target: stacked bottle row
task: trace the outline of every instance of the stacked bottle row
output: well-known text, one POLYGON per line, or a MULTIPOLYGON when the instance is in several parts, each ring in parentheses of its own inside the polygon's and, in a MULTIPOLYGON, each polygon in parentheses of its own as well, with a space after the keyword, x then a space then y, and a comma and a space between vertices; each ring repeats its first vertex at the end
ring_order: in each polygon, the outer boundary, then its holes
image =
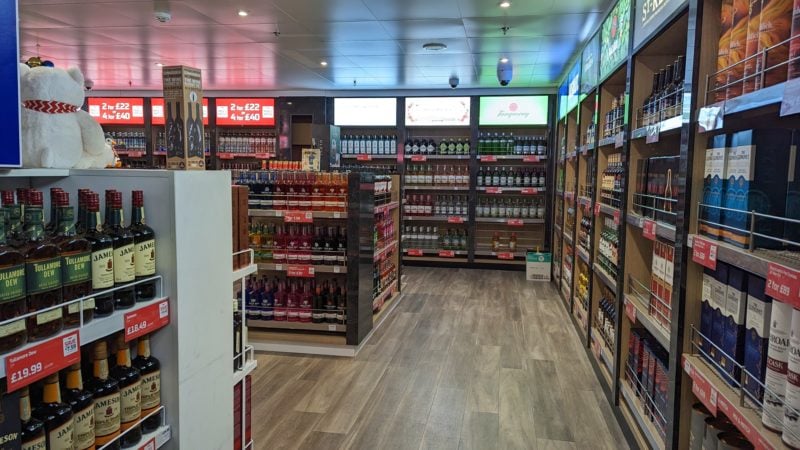
POLYGON ((605 119, 603 133, 603 138, 609 138, 615 136, 621 132, 624 125, 625 117, 624 113, 625 111, 625 94, 623 93, 618 98, 614 98, 612 102, 611 108, 604 116, 605 119))
POLYGON ((653 74, 653 82, 651 94, 645 99, 641 108, 639 126, 648 126, 673 117, 680 115, 682 110, 684 67, 684 56, 679 56, 673 64, 669 65, 653 74))
POLYGON ((592 230, 592 221, 590 217, 584 215, 581 219, 579 224, 578 235, 578 246, 582 248, 587 252, 591 248, 592 230))
POLYGON ((588 125, 584 141, 584 145, 591 145, 595 142, 596 138, 596 123, 592 120, 588 125))
MULTIPOLYGON (((346 288, 339 285, 339 281, 335 278, 322 280, 317 279, 304 281, 293 279, 275 278, 271 280, 263 275, 260 280, 253 277, 248 280, 244 294, 244 301, 246 305, 246 316, 248 320, 277 321, 313 323, 346 324, 347 296, 346 288)), ((243 293, 239 292, 238 297, 241 301, 243 293)))
POLYGON ((468 234, 466 230, 455 230, 449 229, 440 231, 438 227, 434 226, 405 226, 402 239, 404 249, 455 250, 462 250, 466 251, 468 234))
POLYGON ((476 216, 480 218, 503 218, 540 219, 544 219, 545 199, 524 199, 516 198, 512 199, 508 198, 504 199, 493 197, 481 197, 476 208, 476 216))
POLYGON ((628 343, 628 353, 624 378, 636 397, 644 404, 643 413, 655 426, 662 439, 666 436, 666 415, 668 404, 669 354, 648 331, 642 328, 632 328, 628 343))
POLYGON ((622 199, 624 188, 624 174, 625 168, 622 161, 622 153, 608 155, 607 166, 604 170, 601 177, 601 196, 600 201, 604 204, 616 208, 620 208, 622 204, 622 199))
POLYGON ((249 209, 314 211, 347 212, 348 173, 342 173, 287 171, 256 171, 254 172, 241 172, 234 174, 235 183, 249 187, 249 209))
POLYGON ((328 226, 328 227, 308 225, 292 225, 268 223, 260 223, 253 221, 250 226, 250 246, 254 251, 256 261, 267 263, 311 265, 332 265, 345 266, 347 242, 345 227, 328 226))
POLYGON ((404 146, 404 155, 470 155, 470 142, 468 138, 446 138, 441 140, 437 143, 432 139, 406 139, 404 146))
POLYGON ((493 252, 503 252, 501 251, 516 252, 517 250, 517 234, 513 232, 508 233, 494 232, 492 238, 491 244, 491 248, 493 252))
POLYGON ((536 155, 543 156, 547 155, 547 141, 545 136, 519 136, 515 137, 513 133, 497 133, 481 132, 478 144, 478 155, 536 155))
POLYGON ((396 135, 342 135, 341 142, 342 154, 359 154, 382 155, 393 155, 397 153, 397 139, 396 135))
POLYGON ((449 166, 443 165, 422 165, 410 164, 407 168, 404 178, 405 184, 410 185, 439 185, 469 187, 469 182, 470 176, 469 171, 469 167, 462 165, 449 166))
POLYGON ((404 216, 459 216, 466 217, 468 213, 468 196, 440 195, 436 196, 428 195, 414 195, 404 195, 403 207, 404 216))
POLYGON ((114 147, 116 150, 137 151, 145 152, 146 148, 146 138, 144 130, 132 130, 130 131, 109 131, 105 132, 106 138, 111 138, 114 142, 114 147))
POLYGON ((578 265, 581 269, 578 275, 576 287, 577 300, 581 303, 582 307, 585 311, 589 310, 591 299, 589 295, 589 283, 588 268, 585 272, 583 269, 587 266, 578 265))
POLYGON ((157 410, 161 406, 160 387, 160 361, 151 356, 149 336, 140 338, 137 345, 137 357, 131 358, 131 349, 120 333, 113 342, 99 341, 92 345, 92 366, 83 368, 77 363, 57 374, 50 375, 41 382, 20 391, 21 449, 70 449, 83 450, 103 447, 111 449, 137 448, 143 435, 157 430, 161 423, 160 413, 141 420, 157 410), (115 348, 116 357, 109 359, 109 345, 115 348), (84 373, 89 374, 88 381, 84 384, 84 373))
POLYGON ((273 132, 261 130, 255 131, 227 130, 219 130, 217 153, 252 154, 276 154, 277 140, 273 132))
POLYGON ((77 223, 68 193, 55 187, 51 191, 51 222, 45 226, 43 208, 43 192, 32 189, 18 189, 16 199, 13 191, 2 191, 3 218, 0 222, 0 272, 4 281, 0 286, 0 298, 4 307, 0 310, 0 320, 4 321, 53 307, 115 287, 120 289, 96 296, 81 303, 77 302, 40 313, 0 327, 0 351, 8 351, 26 343, 55 335, 65 327, 76 327, 97 317, 109 316, 115 309, 131 308, 137 300, 149 300, 155 296, 155 283, 151 282, 128 286, 133 281, 148 278, 155 274, 155 234, 144 222, 143 191, 134 191, 132 197, 131 228, 125 227, 121 192, 106 190, 106 218, 103 225, 99 210, 99 194, 81 188, 77 223))
POLYGON ((478 170, 477 186, 502 187, 534 187, 543 188, 546 184, 546 170, 537 170, 528 168, 516 167, 496 167, 492 168, 482 167, 478 170))
MULTIPOLYGON (((157 133, 155 149, 162 154, 166 154, 167 150, 167 146, 166 135, 165 131, 162 130, 157 133)), ((211 141, 209 132, 206 130, 204 133, 204 138, 205 152, 206 154, 210 153, 210 147, 211 141)))
POLYGON ((601 297, 598 306, 595 325, 605 343, 608 348, 612 348, 616 338, 616 326, 617 312, 615 300, 616 297, 606 286, 601 285, 601 297))
POLYGON ((598 248, 598 253, 597 262, 603 270, 605 270, 614 280, 617 277, 619 240, 618 226, 611 217, 604 216, 598 248))

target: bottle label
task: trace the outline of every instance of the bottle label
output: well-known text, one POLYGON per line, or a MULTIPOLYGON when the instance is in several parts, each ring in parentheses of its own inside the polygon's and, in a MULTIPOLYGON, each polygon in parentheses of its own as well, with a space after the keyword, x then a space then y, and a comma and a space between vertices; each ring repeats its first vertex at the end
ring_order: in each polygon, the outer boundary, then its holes
POLYGON ((121 419, 122 423, 126 423, 136 421, 140 418, 141 414, 140 391, 140 380, 120 390, 121 402, 121 419))
POLYGON ((92 268, 91 272, 92 276, 92 286, 94 290, 103 289, 107 289, 113 287, 114 281, 114 277, 113 248, 107 248, 92 253, 92 268))
POLYGON ((21 450, 46 450, 46 440, 44 436, 41 437, 29 442, 22 444, 21 450))
POLYGON ((27 291, 28 295, 34 294, 60 288, 62 282, 61 275, 62 275, 60 258, 57 257, 35 262, 26 263, 26 273, 27 291))
POLYGON ((26 279, 26 272, 24 263, 19 265, 13 266, 0 270, 0 303, 16 300, 25 297, 26 279))
POLYGON ((24 320, 19 320, 6 325, 0 326, 0 338, 4 338, 11 335, 25 331, 26 327, 24 320))
POLYGON ((55 428, 48 433, 48 446, 49 450, 74 450, 73 436, 74 420, 70 419, 60 426, 55 428))
POLYGON ((160 405, 160 369, 151 373, 142 376, 141 381, 141 409, 146 410, 155 408, 160 405))
POLYGON ((129 244, 115 249, 113 250, 114 259, 113 263, 114 269, 114 283, 125 283, 133 281, 136 273, 135 268, 135 249, 133 244, 129 244))
POLYGON ((152 239, 136 244, 135 267, 135 274, 137 277, 154 275, 156 270, 155 240, 152 239))
POLYGON ((81 254, 63 256, 61 265, 62 271, 62 281, 64 285, 69 285, 81 283, 88 281, 92 279, 91 268, 91 264, 92 256, 91 252, 79 253, 81 254))
POLYGON ((95 443, 94 416, 94 409, 91 405, 83 410, 78 412, 73 416, 74 422, 74 438, 75 448, 78 450, 83 450, 92 447, 95 443))
POLYGON ((39 314, 36 317, 36 321, 37 325, 41 325, 55 321, 61 319, 63 316, 61 307, 50 311, 39 314))
MULTIPOLYGON (((83 307, 83 311, 93 310, 95 307, 95 303, 96 303, 94 298, 90 298, 83 301, 82 303, 83 307)), ((74 314, 78 313, 80 308, 81 302, 76 302, 68 305, 68 314, 74 314)))
POLYGON ((95 427, 95 432, 97 437, 107 436, 120 430, 120 395, 118 392, 107 396, 96 399, 94 407, 95 427))

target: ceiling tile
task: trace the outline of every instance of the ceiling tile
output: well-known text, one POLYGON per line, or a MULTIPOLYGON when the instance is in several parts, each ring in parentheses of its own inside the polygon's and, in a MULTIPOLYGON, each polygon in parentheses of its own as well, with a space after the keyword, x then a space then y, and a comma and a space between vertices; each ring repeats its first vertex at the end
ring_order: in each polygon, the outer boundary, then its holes
POLYGON ((273 0, 274 5, 279 9, 296 20, 302 22, 352 21, 362 21, 375 20, 375 17, 369 9, 364 4, 361 0, 330 0, 320 1, 298 0, 273 0))
POLYGON ((393 21, 386 21, 380 22, 391 38, 402 40, 408 40, 454 38, 466 38, 464 23, 461 19, 437 19, 433 20, 415 20, 393 21))
POLYGON ((487 37, 503 37, 501 28, 505 26, 509 27, 507 34, 512 37, 527 37, 552 35, 575 34, 580 30, 587 21, 595 24, 599 17, 600 13, 590 13, 586 14, 568 14, 510 17, 506 19, 502 18, 464 18, 464 25, 468 37, 474 38, 487 37))
POLYGON ((435 42, 444 44, 448 47, 444 50, 438 51, 430 51, 423 48, 424 44, 431 42, 431 40, 424 39, 420 40, 397 40, 398 43, 405 53, 412 54, 421 54, 440 55, 455 53, 471 53, 467 39, 437 39, 433 41, 435 42))
POLYGON ((147 3, 132 1, 99 2, 83 3, 56 3, 43 7, 28 6, 26 1, 20 1, 20 10, 24 11, 28 8, 34 9, 37 14, 74 27, 113 26, 126 26, 149 25, 166 27, 184 25, 201 25, 210 23, 211 19, 191 8, 182 2, 169 2, 172 19, 168 24, 160 24, 155 19, 152 3, 147 3))
MULTIPOLYGON (((549 14, 557 0, 512 0, 512 7, 505 9, 498 6, 500 0, 458 0, 458 6, 463 17, 467 18, 472 17, 493 17, 538 15, 549 14)), ((606 0, 580 0, 583 1, 592 1, 597 2, 606 0)), ((566 3, 573 0, 567 0, 566 3)))
POLYGON ((380 0, 364 0, 364 2, 378 20, 384 20, 388 21, 397 20, 420 19, 459 19, 461 16, 458 5, 458 0, 398 0, 394 1, 380 0))
MULTIPOLYGON (((330 43, 329 46, 340 54, 347 56, 360 56, 383 55, 396 55, 400 54, 401 50, 396 41, 388 40, 383 41, 362 41, 342 42, 330 43)), ((359 64, 361 64, 357 58, 351 58, 359 64)))
POLYGON ((309 25, 315 34, 325 36, 325 41, 338 42, 363 41, 372 40, 388 40, 392 38, 389 35, 378 21, 361 21, 357 22, 326 22, 317 24, 309 25))

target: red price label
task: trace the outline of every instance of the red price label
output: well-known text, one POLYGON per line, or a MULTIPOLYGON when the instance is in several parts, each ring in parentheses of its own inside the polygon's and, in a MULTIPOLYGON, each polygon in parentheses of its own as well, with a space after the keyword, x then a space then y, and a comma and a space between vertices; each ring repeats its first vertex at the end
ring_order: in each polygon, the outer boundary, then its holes
POLYGON ((686 372, 692 380, 692 391, 696 397, 700 400, 715 417, 717 413, 718 393, 706 378, 704 375, 696 371, 688 360, 684 359, 684 367, 686 372))
POLYGON ((520 192, 524 195, 535 195, 539 193, 538 189, 536 188, 523 188, 520 192))
POLYGON ((284 215, 284 223, 313 223, 313 213, 309 211, 286 211, 284 215))
POLYGON ((502 253, 497 253, 497 258, 501 260, 513 260, 514 258, 514 253, 508 252, 500 252, 502 253))
MULTIPOLYGON (((151 98, 151 106, 152 116, 151 123, 154 125, 165 125, 164 106, 164 102, 163 98, 151 98)), ((208 98, 204 97, 202 101, 203 117, 203 124, 208 126, 208 98)))
POLYGON ((139 450, 156 450, 156 442, 154 437, 152 437, 143 445, 139 447, 139 450))
POLYGON ((230 160, 234 159, 235 157, 233 153, 218 153, 218 157, 221 159, 230 160))
POLYGON ((598 202, 599 203, 595 203, 594 212, 594 216, 596 217, 600 215, 601 208, 601 204, 598 202))
POLYGON ((305 265, 287 265, 287 277, 313 278, 315 277, 315 270, 313 266, 305 265))
POLYGON ((502 188, 496 187, 487 187, 486 189, 486 193, 489 194, 502 194, 503 192, 502 188))
POLYGON ((80 351, 79 334, 77 330, 68 334, 48 340, 29 348, 10 354, 6 358, 5 366, 7 379, 7 391, 12 392, 20 388, 42 379, 80 361, 80 351))
POLYGON ((270 98, 238 98, 228 99, 220 98, 216 100, 217 125, 242 125, 265 126, 275 126, 275 100, 270 98))
POLYGON ((439 257, 446 258, 454 258, 455 256, 455 252, 451 250, 441 250, 438 255, 439 257))
POLYGON ((125 341, 128 342, 139 337, 153 332, 169 323, 169 300, 167 299, 151 304, 138 310, 126 313, 124 317, 125 335, 125 341))
POLYGON ((627 299, 625 299, 625 312, 632 324, 636 324, 636 310, 635 306, 632 302, 627 299))
POLYGON ((620 212, 619 210, 615 210, 613 214, 613 217, 615 225, 619 225, 620 221, 620 212))
POLYGON ((464 218, 462 217, 454 216, 450 216, 452 217, 448 217, 448 223, 455 224, 463 224, 464 222, 464 218))
POLYGON ((371 161, 372 159, 372 155, 366 154, 359 154, 355 156, 358 161, 371 161))
POLYGON ((520 219, 508 219, 507 221, 507 225, 509 226, 513 226, 520 227, 524 225, 524 220, 520 219))
POLYGON ((483 155, 481 156, 480 157, 480 161, 483 162, 497 162, 497 157, 493 155, 483 155))
POLYGON ((423 250, 419 249, 409 249, 406 253, 410 256, 420 257, 424 255, 423 250))
POLYGON ((101 124, 116 124, 139 125, 144 124, 143 103, 143 98, 104 98, 94 97, 87 100, 89 115, 94 118, 101 124))
POLYGON ((423 162, 427 161, 427 159, 426 155, 412 155, 411 157, 411 161, 416 162, 423 162))
POLYGON ((774 263, 770 263, 768 269, 767 280, 765 294, 775 299, 791 305, 796 308, 800 308, 800 272, 774 263))
POLYGON ((252 154, 252 157, 258 159, 267 159, 271 158, 271 154, 267 153, 256 153, 252 154))
POLYGON ((655 241, 656 237, 656 223, 651 220, 645 219, 643 222, 643 233, 644 237, 650 240, 655 241))
POLYGON ((774 447, 764 439, 755 426, 733 405, 723 396, 717 395, 717 404, 718 410, 724 413, 730 420, 733 425, 753 444, 755 449, 762 450, 774 450, 774 447))
POLYGON ((703 238, 695 237, 693 243, 692 259, 694 262, 712 270, 716 270, 717 254, 718 246, 710 242, 703 238))
POLYGON ((523 162, 526 162, 537 163, 541 161, 541 158, 538 156, 532 156, 528 155, 523 157, 523 162))

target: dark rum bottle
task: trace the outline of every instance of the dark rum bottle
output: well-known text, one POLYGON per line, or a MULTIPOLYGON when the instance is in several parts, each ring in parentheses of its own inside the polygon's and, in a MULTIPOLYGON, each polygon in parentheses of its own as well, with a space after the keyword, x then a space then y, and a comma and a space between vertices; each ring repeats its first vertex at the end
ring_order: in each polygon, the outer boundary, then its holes
MULTIPOLYGON (((96 293, 105 291, 114 287, 113 244, 112 238, 102 232, 102 226, 99 209, 99 196, 96 192, 87 193, 86 202, 87 213, 86 220, 86 226, 87 230, 84 236, 91 244, 92 258, 92 289, 96 293)), ((110 292, 105 294, 95 295, 95 302, 94 317, 102 317, 110 315, 114 310, 114 297, 110 292)))
POLYGON ((120 410, 121 402, 118 382, 109 376, 108 355, 107 345, 105 341, 100 341, 95 344, 94 351, 93 377, 88 384, 88 389, 94 395, 95 442, 98 447, 102 447, 117 438, 120 433, 120 410))
POLYGON ((31 416, 31 407, 28 387, 25 387, 20 390, 20 409, 21 431, 21 450, 46 450, 46 445, 45 428, 43 422, 31 416))
POLYGON ((117 334, 117 342, 116 366, 111 369, 110 375, 118 381, 121 401, 120 410, 121 432, 130 429, 121 439, 121 445, 124 449, 128 443, 137 443, 141 438, 141 428, 137 425, 141 415, 141 376, 139 370, 132 366, 129 344, 124 341, 124 334, 117 334))
POLYGON ((115 309, 125 309, 133 307, 135 303, 135 291, 133 287, 128 285, 135 280, 135 254, 134 235, 124 225, 124 217, 122 206, 122 193, 117 191, 106 191, 106 222, 104 230, 112 239, 114 259, 113 263, 115 288, 119 288, 113 292, 115 309))
MULTIPOLYGON (((53 203, 55 204, 56 226, 54 230, 53 242, 59 247, 61 258, 62 280, 62 293, 63 303, 90 295, 92 288, 91 259, 92 253, 92 245, 88 240, 76 234, 74 215, 74 210, 69 204, 69 196, 67 192, 60 191, 54 193, 53 203)), ((82 302, 75 302, 64 307, 65 318, 64 323, 66 327, 75 327, 80 325, 82 312, 84 324, 93 320, 95 304, 94 299, 89 299, 82 302)))
MULTIPOLYGON (((144 417, 156 411, 161 405, 160 389, 161 384, 160 379, 160 364, 159 360, 151 356, 150 343, 150 335, 145 335, 138 340, 137 355, 133 362, 133 366, 139 370, 141 375, 141 415, 144 417)), ((142 422, 142 433, 149 433, 156 430, 161 424, 161 414, 159 413, 150 417, 142 422)))
POLYGON ((45 378, 44 382, 42 403, 33 411, 33 416, 42 421, 45 427, 47 439, 47 449, 74 449, 73 434, 74 424, 72 408, 68 404, 61 401, 61 392, 58 374, 53 374, 45 378))
MULTIPOLYGON (((27 203, 24 209, 24 216, 26 245, 20 250, 25 256, 26 264, 27 304, 29 312, 34 312, 61 304, 62 272, 58 247, 45 237, 42 204, 42 192, 31 189, 27 194, 27 203)), ((61 308, 56 308, 30 317, 26 320, 29 340, 37 340, 52 336, 63 329, 63 316, 61 308)))
MULTIPOLYGON (((144 204, 144 193, 140 190, 132 191, 132 206, 131 225, 130 230, 134 237, 135 253, 135 276, 137 280, 140 280, 151 277, 156 274, 156 257, 155 234, 151 227, 146 226, 144 204)), ((144 301, 154 298, 156 294, 156 285, 155 281, 150 281, 137 284, 135 288, 137 301, 144 301)))
POLYGON ((63 394, 64 401, 70 405, 73 413, 74 426, 73 430, 74 440, 74 448, 77 450, 95 450, 94 398, 91 392, 84 390, 82 378, 81 367, 79 363, 69 367, 66 372, 66 382, 63 394))
MULTIPOLYGON (((5 223, 0 219, 0 321, 9 320, 27 313, 25 270, 25 257, 15 249, 6 245, 5 223)), ((27 335, 25 320, 21 319, 0 327, 0 352, 6 352, 27 343, 27 335)))

